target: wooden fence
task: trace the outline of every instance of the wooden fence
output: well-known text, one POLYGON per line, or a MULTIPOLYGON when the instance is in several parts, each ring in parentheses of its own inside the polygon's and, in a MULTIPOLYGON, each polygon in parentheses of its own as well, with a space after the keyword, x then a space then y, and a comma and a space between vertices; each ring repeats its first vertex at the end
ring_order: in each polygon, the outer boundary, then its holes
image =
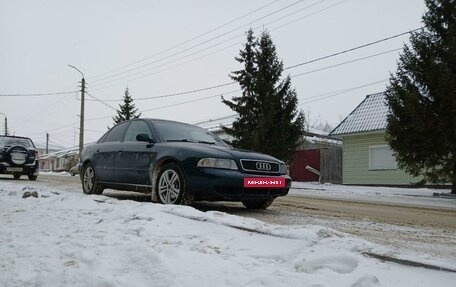
POLYGON ((297 151, 292 161, 290 168, 290 175, 294 181, 318 181, 322 183, 327 183, 342 184, 342 148, 339 146, 331 146, 329 147, 322 147, 314 149, 308 149, 297 151))

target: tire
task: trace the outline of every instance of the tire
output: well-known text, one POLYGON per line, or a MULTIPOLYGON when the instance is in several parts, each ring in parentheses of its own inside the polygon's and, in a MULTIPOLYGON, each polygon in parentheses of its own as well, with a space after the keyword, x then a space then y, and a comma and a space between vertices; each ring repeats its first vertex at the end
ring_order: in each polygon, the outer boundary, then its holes
POLYGON ((272 199, 260 200, 250 200, 242 201, 243 204, 246 208, 251 209, 265 209, 267 208, 273 203, 274 199, 275 198, 270 198, 272 199))
POLYGON ((168 163, 161 168, 157 178, 156 191, 156 196, 159 202, 163 204, 167 204, 190 205, 193 201, 193 197, 188 190, 185 176, 182 170, 177 163, 168 163))
POLYGON ((37 174, 36 176, 33 172, 33 174, 29 174, 28 177, 29 180, 34 181, 37 179, 37 174))
POLYGON ((29 152, 28 149, 22 146, 18 145, 10 147, 6 150, 6 154, 7 162, 13 165, 21 165, 25 164, 28 158, 28 156, 27 156, 29 152), (19 162, 15 161, 12 156, 12 152, 13 154, 15 152, 19 152, 19 154, 24 154, 25 156, 25 158, 19 162))
POLYGON ((102 194, 103 190, 102 186, 97 183, 95 170, 94 169, 91 163, 88 163, 83 167, 81 179, 83 191, 86 194, 102 194))
POLYGON ((21 175, 22 174, 14 173, 13 174, 13 178, 16 180, 20 179, 21 175))
POLYGON ((71 172, 70 173, 71 176, 75 176, 75 173, 71 172))

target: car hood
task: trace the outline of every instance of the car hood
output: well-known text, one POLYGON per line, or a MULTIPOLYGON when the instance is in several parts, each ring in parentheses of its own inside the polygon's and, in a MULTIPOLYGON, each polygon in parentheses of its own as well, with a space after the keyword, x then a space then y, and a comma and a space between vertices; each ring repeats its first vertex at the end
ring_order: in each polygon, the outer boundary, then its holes
POLYGON ((207 154, 208 157, 234 158, 237 159, 248 159, 270 161, 283 163, 283 161, 269 155, 247 150, 238 149, 231 147, 227 147, 209 144, 205 144, 186 142, 168 142, 163 144, 170 147, 186 149, 198 152, 198 153, 207 154))

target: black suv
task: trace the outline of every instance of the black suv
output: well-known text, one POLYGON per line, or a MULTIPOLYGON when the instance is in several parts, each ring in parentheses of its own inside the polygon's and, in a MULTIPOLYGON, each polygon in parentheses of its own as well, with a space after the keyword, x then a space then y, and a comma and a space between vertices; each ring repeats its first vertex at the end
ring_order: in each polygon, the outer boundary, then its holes
POLYGON ((13 174, 14 179, 18 179, 23 175, 27 175, 30 180, 36 180, 39 172, 38 169, 38 153, 33 142, 30 138, 13 136, 0 136, 0 174, 13 174))

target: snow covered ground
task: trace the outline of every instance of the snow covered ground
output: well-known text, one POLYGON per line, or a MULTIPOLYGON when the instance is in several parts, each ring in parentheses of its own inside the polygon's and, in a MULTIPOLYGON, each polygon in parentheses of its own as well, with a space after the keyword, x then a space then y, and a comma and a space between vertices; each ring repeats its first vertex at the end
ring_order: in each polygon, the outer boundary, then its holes
MULTIPOLYGON (((162 205, 132 201, 123 201, 103 196, 88 196, 77 190, 63 189, 40 183, 0 179, 0 286, 358 286, 453 286, 456 281, 456 273, 412 267, 383 261, 365 256, 364 251, 402 257, 387 248, 322 226, 310 225, 280 226, 215 211, 201 212, 191 207, 162 205), (38 192, 38 198, 22 196, 25 191, 38 192)), ((442 262, 428 259, 426 263, 456 269, 456 259, 452 262, 442 262)), ((407 254, 410 260, 413 254, 407 254)))
POLYGON ((288 194, 325 198, 374 202, 378 202, 390 204, 396 204, 437 208, 456 209, 456 197, 452 198, 441 198, 433 196, 434 193, 450 194, 451 190, 447 189, 417 188, 384 187, 362 186, 350 186, 330 184, 320 184, 317 182, 293 182, 292 188, 288 194))

